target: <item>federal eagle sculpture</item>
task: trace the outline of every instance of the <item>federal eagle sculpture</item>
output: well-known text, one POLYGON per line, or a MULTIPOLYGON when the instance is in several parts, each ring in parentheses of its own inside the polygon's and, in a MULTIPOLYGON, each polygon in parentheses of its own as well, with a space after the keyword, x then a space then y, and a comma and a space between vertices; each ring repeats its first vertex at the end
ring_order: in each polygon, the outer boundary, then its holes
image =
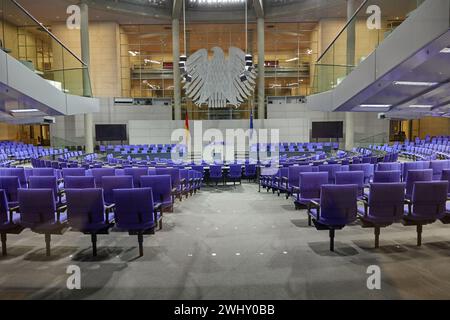
POLYGON ((256 73, 254 68, 246 69, 245 53, 241 50, 235 47, 230 47, 228 59, 225 59, 225 55, 222 49, 218 47, 212 47, 213 56, 212 59, 208 59, 208 52, 205 48, 197 51, 188 58, 186 62, 186 72, 190 77, 189 81, 184 80, 184 88, 187 96, 192 99, 197 106, 207 105, 211 108, 225 108, 228 104, 237 108, 253 93, 255 86, 256 73))

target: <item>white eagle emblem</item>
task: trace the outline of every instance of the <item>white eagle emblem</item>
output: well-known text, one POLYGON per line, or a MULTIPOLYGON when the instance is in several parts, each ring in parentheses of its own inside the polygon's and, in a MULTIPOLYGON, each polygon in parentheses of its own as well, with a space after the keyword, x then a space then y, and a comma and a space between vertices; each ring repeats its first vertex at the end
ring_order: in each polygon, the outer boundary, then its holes
POLYGON ((218 47, 212 47, 213 56, 211 60, 208 59, 208 52, 205 48, 197 51, 188 58, 186 62, 186 71, 192 78, 190 82, 184 82, 184 88, 187 96, 198 106, 206 104, 211 108, 224 108, 229 104, 238 107, 249 97, 251 96, 255 86, 256 73, 254 69, 245 72, 246 80, 242 81, 241 76, 245 70, 245 53, 241 50, 235 47, 229 47, 229 59, 225 59, 224 51, 218 47))

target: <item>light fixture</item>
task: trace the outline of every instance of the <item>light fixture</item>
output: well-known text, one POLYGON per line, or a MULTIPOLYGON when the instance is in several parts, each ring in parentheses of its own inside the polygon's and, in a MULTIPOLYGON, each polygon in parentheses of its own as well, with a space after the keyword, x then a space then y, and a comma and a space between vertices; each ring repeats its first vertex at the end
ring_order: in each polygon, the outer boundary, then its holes
POLYGON ((311 49, 307 49, 306 53, 309 55, 311 55, 313 52, 313 50, 311 49))
POLYGON ((287 62, 291 62, 299 60, 299 58, 297 57, 295 57, 290 59, 284 60, 287 62))
POLYGON ((144 63, 149 63, 156 64, 160 65, 162 63, 159 61, 148 59, 144 59, 144 63))
POLYGON ((425 108, 423 109, 427 108, 431 108, 434 106, 432 105, 411 105, 408 107, 413 108, 425 108))
POLYGON ((289 83, 288 86, 296 86, 300 84, 297 82, 293 83, 289 83))
POLYGON ((438 84, 437 82, 425 82, 407 81, 394 81, 393 83, 396 85, 413 86, 434 86, 438 84))
POLYGON ((23 113, 36 112, 40 112, 40 110, 38 109, 13 109, 15 110, 10 110, 11 113, 23 113))
POLYGON ((392 106, 393 105, 387 104, 363 104, 359 105, 360 107, 365 108, 388 108, 392 106))
POLYGON ((140 53, 137 51, 128 51, 130 55, 132 55, 134 57, 138 55, 140 53))

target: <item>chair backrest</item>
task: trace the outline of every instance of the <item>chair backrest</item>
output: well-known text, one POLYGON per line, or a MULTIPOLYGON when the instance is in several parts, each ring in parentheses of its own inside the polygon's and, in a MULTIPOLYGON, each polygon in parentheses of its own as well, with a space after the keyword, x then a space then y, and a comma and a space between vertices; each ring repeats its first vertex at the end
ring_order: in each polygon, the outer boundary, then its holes
POLYGON ((328 183, 328 172, 304 172, 299 174, 299 180, 300 194, 301 198, 308 199, 320 199, 320 194, 321 186, 328 183))
POLYGON ((18 177, 13 176, 5 177, 0 176, 0 189, 2 189, 5 191, 8 202, 17 202, 18 200, 18 190, 20 187, 20 183, 18 177))
POLYGON ((335 175, 337 171, 340 171, 341 167, 341 165, 339 164, 328 164, 326 165, 319 165, 319 171, 322 172, 328 172, 328 182, 330 183, 334 183, 335 181, 335 175))
POLYGON ((401 169, 401 163, 393 162, 381 162, 377 164, 376 172, 377 171, 400 171, 401 169))
POLYGON ((244 172, 246 176, 255 175, 256 173, 256 164, 245 164, 244 171, 244 172))
POLYGON ((313 166, 306 165, 302 165, 300 166, 292 166, 288 168, 288 180, 289 186, 294 186, 298 187, 299 183, 300 173, 307 172, 313 172, 313 166))
POLYGON ((422 217, 426 220, 431 218, 431 220, 440 218, 444 213, 446 209, 447 194, 448 188, 448 182, 444 181, 421 181, 414 184, 412 199, 413 206, 412 211, 413 216, 422 217))
POLYGON ((241 177, 242 173, 242 166, 239 164, 231 164, 230 167, 229 173, 231 177, 241 177))
POLYGON ((374 164, 366 163, 361 163, 359 164, 353 164, 349 165, 349 171, 364 171, 364 175, 365 183, 369 183, 374 174, 374 164))
POLYGON ((74 167, 76 168, 63 168, 62 170, 62 174, 64 178, 68 176, 84 176, 86 175, 86 171, 84 168, 80 168, 74 167))
POLYGON ((91 168, 92 176, 94 177, 96 185, 97 188, 101 188, 102 186, 103 179, 102 178, 106 176, 115 176, 115 169, 113 168, 93 168, 92 170, 91 168))
POLYGON ((26 188, 27 186, 27 182, 24 168, 4 168, 0 169, 0 176, 11 177, 9 176, 18 177, 20 185, 22 188, 26 188))
POLYGON ((104 193, 104 199, 107 204, 115 203, 114 202, 114 195, 113 190, 116 189, 129 189, 133 188, 133 177, 131 176, 105 176, 103 177, 102 178, 102 182, 104 193))
POLYGON ((171 188, 172 190, 171 183, 171 175, 156 175, 154 176, 141 176, 141 187, 146 188, 151 188, 152 190, 153 198, 155 202, 166 203, 172 203, 171 188))
POLYGON ((94 177, 90 176, 67 176, 64 180, 64 184, 65 188, 75 189, 94 188, 95 188, 95 181, 94 177))
POLYGON ((33 189, 52 189, 55 199, 56 200, 58 196, 58 186, 56 177, 52 176, 31 176, 29 179, 29 187, 33 189))
POLYGON ((335 180, 336 185, 354 184, 358 185, 358 196, 362 196, 364 191, 364 172, 362 171, 346 171, 342 172, 336 172, 336 182, 335 180))
POLYGON ((442 171, 446 169, 450 169, 450 161, 448 160, 437 160, 433 161, 430 161, 430 167, 433 171, 433 180, 441 180, 442 172, 442 171))
MULTIPOLYGON (((379 222, 388 223, 392 223, 402 218, 404 214, 405 188, 405 183, 373 183, 370 187, 368 203, 369 203, 369 216, 374 219, 378 219, 379 222)), ((394 171, 399 173, 401 171, 394 171)))
POLYGON ((450 195, 450 169, 446 169, 442 171, 442 173, 441 180, 443 181, 447 181, 449 183, 449 187, 448 192, 450 195))
POLYGON ((222 176, 222 166, 220 165, 210 165, 210 177, 213 178, 221 178, 222 176))
POLYGON ((31 228, 35 226, 55 222, 55 217, 56 205, 54 199, 54 194, 53 189, 33 189, 19 189, 18 191, 19 209, 21 217, 21 224, 31 228))
POLYGON ((428 161, 417 161, 413 162, 407 162, 403 163, 403 167, 402 176, 403 181, 407 181, 408 171, 413 170, 417 170, 428 169, 430 166, 430 162, 428 161))
POLYGON ((66 189, 67 214, 69 224, 71 227, 81 231, 97 225, 105 221, 103 190, 99 188, 88 188, 84 189, 66 189))
POLYGON ((357 212, 357 202, 358 186, 354 184, 349 185, 324 185, 321 187, 320 210, 320 222, 330 226, 338 227, 342 227, 349 223, 353 222, 356 218, 357 212))
POLYGON ((142 167, 144 168, 125 168, 124 171, 124 175, 133 177, 133 183, 135 188, 141 187, 140 186, 141 176, 147 176, 148 174, 148 168, 146 167, 142 167))
POLYGON ((33 167, 31 176, 56 176, 56 170, 52 168, 34 168, 33 167))
POLYGON ((137 189, 117 189, 113 190, 115 207, 115 220, 118 227, 129 230, 135 230, 135 231, 149 228, 155 224, 153 213, 153 197, 151 188, 141 188, 137 189))
POLYGON ((406 184, 406 198, 411 199, 413 188, 415 183, 419 181, 432 181, 432 176, 433 172, 432 169, 419 169, 415 170, 409 170, 407 175, 406 184))
POLYGON ((402 171, 399 170, 395 171, 376 171, 374 174, 373 182, 376 183, 397 183, 401 181, 401 172, 402 171))

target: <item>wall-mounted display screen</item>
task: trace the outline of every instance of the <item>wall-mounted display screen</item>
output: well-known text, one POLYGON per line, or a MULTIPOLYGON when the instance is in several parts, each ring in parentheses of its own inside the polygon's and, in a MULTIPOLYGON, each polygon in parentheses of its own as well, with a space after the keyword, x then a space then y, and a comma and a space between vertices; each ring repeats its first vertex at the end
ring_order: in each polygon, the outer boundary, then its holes
POLYGON ((343 138, 343 122, 341 121, 338 121, 334 122, 312 122, 312 137, 313 139, 324 138, 343 138))
POLYGON ((127 136, 126 125, 122 124, 108 124, 106 125, 102 124, 100 125, 95 125, 96 140, 99 141, 123 141, 127 140, 127 136))

